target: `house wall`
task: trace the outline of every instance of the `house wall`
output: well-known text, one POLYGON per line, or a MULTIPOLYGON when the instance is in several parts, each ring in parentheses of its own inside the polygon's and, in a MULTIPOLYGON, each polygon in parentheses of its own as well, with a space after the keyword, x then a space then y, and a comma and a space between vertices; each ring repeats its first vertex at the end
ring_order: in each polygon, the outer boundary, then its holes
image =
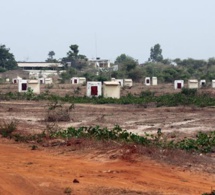
POLYGON ((103 95, 102 94, 102 84, 103 83, 99 82, 89 81, 91 82, 87 82, 86 92, 86 96, 88 97, 92 97, 91 91, 91 87, 93 86, 97 86, 98 88, 98 93, 96 97, 103 95))
POLYGON ((124 86, 127 86, 132 87, 133 86, 133 82, 132 79, 124 79, 124 86))
POLYGON ((188 80, 188 88, 193 89, 199 88, 198 87, 198 80, 188 80))
POLYGON ((182 84, 181 85, 181 88, 185 87, 184 86, 184 81, 182 80, 175 80, 174 83, 174 89, 178 89, 178 83, 182 84))
POLYGON ((212 80, 212 88, 215 88, 215 80, 212 80))
POLYGON ((124 86, 124 82, 123 79, 115 79, 114 81, 118 82, 122 88, 124 86))
POLYGON ((45 84, 52 84, 53 82, 52 78, 45 78, 45 84))
POLYGON ((40 83, 40 84, 44 84, 45 82, 45 78, 40 78, 38 79, 40 83))
POLYGON ((18 92, 26 92, 28 87, 27 80, 21 80, 18 84, 18 92), (26 84, 27 85, 26 90, 22 90, 22 84, 26 84))
POLYGON ((150 84, 151 86, 151 81, 150 77, 145 77, 145 85, 149 86, 150 84), (148 81, 148 82, 147 83, 147 81, 148 81))
POLYGON ((201 87, 206 85, 206 80, 200 80, 199 85, 201 87))
POLYGON ((86 78, 82 77, 79 77, 79 84, 83 84, 86 83, 86 78))
POLYGON ((40 94, 40 82, 37 80, 31 80, 29 81, 28 82, 28 88, 31 88, 33 91, 33 93, 40 94))
POLYGON ((74 84, 79 84, 79 77, 72 77, 71 79, 71 83, 74 84), (76 81, 78 82, 75 82, 76 81))
POLYGON ((113 98, 119 99, 120 97, 120 86, 119 84, 117 85, 106 84, 104 81, 103 90, 103 96, 106 98, 110 97, 113 98))
POLYGON ((158 84, 158 82, 157 77, 152 77, 152 85, 154 86, 158 84))

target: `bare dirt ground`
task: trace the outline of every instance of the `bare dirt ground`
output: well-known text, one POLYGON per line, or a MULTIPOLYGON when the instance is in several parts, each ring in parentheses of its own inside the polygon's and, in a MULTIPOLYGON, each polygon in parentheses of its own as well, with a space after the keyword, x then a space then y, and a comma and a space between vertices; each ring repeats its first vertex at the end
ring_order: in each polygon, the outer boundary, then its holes
MULTIPOLYGON (((98 194, 140 194, 153 195, 157 194, 164 195, 192 194, 195 195, 210 191, 215 188, 215 163, 213 155, 207 156, 202 154, 197 156, 191 157, 187 154, 174 152, 165 159, 164 158, 165 151, 160 151, 153 155, 149 155, 154 151, 143 152, 142 156, 136 155, 131 155, 125 158, 116 156, 123 151, 122 147, 111 149, 98 149, 98 147, 87 148, 78 150, 68 146, 60 147, 45 147, 39 146, 38 150, 31 150, 31 144, 20 144, 8 139, 0 138, 0 194, 65 194, 65 189, 69 187, 73 195, 98 194), (77 179, 80 183, 73 183, 73 179, 77 179), (183 157, 179 158, 181 154, 183 157)), ((145 132, 152 133, 156 133, 159 127, 166 133, 182 137, 189 136, 193 136, 196 131, 207 131, 214 130, 214 108, 178 107, 163 107, 157 108, 150 104, 147 108, 142 106, 132 105, 106 105, 76 104, 75 108, 72 112, 72 118, 71 122, 60 122, 56 124, 62 128, 73 126, 77 127, 84 126, 98 126, 111 128, 116 124, 127 130, 141 135, 145 132)), ((17 132, 34 133, 41 132, 47 128, 47 124, 44 120, 47 107, 47 102, 22 101, 4 101, 0 103, 0 120, 16 119, 18 122, 18 128, 17 132)), ((0 91, 16 90, 16 86, 10 85, 9 89, 2 87, 0 91)), ((58 93, 66 93, 65 90, 69 90, 68 85, 62 86, 58 93)), ((157 89, 158 93, 163 93, 168 92, 168 88, 157 89)), ((133 89, 132 93, 136 93, 143 88, 138 86, 133 89)), ((51 87, 50 91, 56 92, 57 89, 51 87)), ((122 92, 126 94, 129 90, 122 92)), ((75 92, 70 90, 71 93, 75 92)))

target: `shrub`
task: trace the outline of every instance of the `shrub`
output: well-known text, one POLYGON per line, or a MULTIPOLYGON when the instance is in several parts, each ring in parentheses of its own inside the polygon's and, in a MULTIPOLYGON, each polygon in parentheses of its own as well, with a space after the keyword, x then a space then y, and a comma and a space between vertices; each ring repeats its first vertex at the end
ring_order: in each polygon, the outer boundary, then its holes
POLYGON ((182 88, 181 93, 188 96, 195 96, 197 93, 197 89, 196 89, 182 88))
POLYGON ((58 98, 53 97, 53 99, 49 101, 48 105, 47 114, 45 118, 45 121, 50 122, 68 121, 72 120, 71 119, 71 112, 73 108, 74 110, 74 106, 73 102, 70 106, 66 106, 62 101, 58 100, 58 98))
POLYGON ((10 137, 13 132, 17 129, 17 121, 13 119, 14 120, 6 121, 4 120, 0 122, 0 134, 4 137, 10 137))

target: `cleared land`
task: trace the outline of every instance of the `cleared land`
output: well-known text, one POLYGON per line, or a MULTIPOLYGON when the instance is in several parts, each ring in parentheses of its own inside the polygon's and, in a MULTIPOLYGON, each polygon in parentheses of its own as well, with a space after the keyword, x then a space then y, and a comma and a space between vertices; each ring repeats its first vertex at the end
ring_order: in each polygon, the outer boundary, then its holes
MULTIPOLYGON (((11 140, 0 138, 0 194, 65 194, 65 188, 71 188, 71 194, 149 194, 201 194, 215 188, 215 158, 213 154, 207 155, 201 154, 195 155, 184 152, 177 152, 172 151, 168 152, 152 148, 137 148, 134 146, 126 146, 116 143, 96 143, 86 140, 74 140, 66 144, 59 144, 63 140, 58 140, 56 144, 48 140, 46 145, 38 145, 37 150, 32 150, 32 146, 36 143, 21 144, 11 140), (80 183, 73 183, 73 179, 77 179, 80 183)), ((159 128, 170 137, 176 137, 180 138, 192 136, 199 130, 204 131, 214 130, 214 107, 205 108, 189 107, 162 107, 156 108, 152 103, 146 106, 136 105, 109 105, 75 104, 75 108, 72 112, 72 120, 69 122, 60 122, 55 125, 64 128, 71 126, 79 127, 82 126, 98 126, 111 128, 116 124, 127 130, 141 135, 145 132, 152 133, 156 133, 159 128)), ((30 101, 4 101, 0 103, 0 120, 7 120, 14 119, 18 120, 17 132, 24 133, 38 133, 47 129, 47 124, 44 120, 46 114, 47 102, 43 101, 38 102, 30 101)), ((76 87, 69 85, 59 85, 48 89, 51 93, 66 94, 66 93, 75 94, 76 87)), ((167 93, 176 93, 168 86, 164 85, 160 87, 149 88, 158 94, 167 93)), ((140 85, 138 85, 131 89, 125 89, 122 93, 138 93, 142 90, 148 90, 140 85)), ((17 86, 13 85, 8 85, 6 89, 2 84, 1 91, 16 91, 17 86)), ((83 85, 81 88, 79 95, 85 94, 83 85)), ((214 92, 210 89, 204 89, 211 93, 214 92)), ((44 86, 43 91, 48 90, 44 86)))

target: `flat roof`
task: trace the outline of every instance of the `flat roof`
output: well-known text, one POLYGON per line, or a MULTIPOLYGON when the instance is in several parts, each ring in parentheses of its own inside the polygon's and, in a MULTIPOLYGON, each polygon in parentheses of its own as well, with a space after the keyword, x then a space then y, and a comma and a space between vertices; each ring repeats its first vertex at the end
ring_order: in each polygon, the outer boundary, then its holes
POLYGON ((63 67, 63 64, 59 63, 54 63, 40 62, 18 62, 17 65, 18 63, 18 67, 63 67))
POLYGON ((119 85, 119 82, 113 81, 106 81, 105 80, 104 85, 112 85, 116 86, 119 85))

